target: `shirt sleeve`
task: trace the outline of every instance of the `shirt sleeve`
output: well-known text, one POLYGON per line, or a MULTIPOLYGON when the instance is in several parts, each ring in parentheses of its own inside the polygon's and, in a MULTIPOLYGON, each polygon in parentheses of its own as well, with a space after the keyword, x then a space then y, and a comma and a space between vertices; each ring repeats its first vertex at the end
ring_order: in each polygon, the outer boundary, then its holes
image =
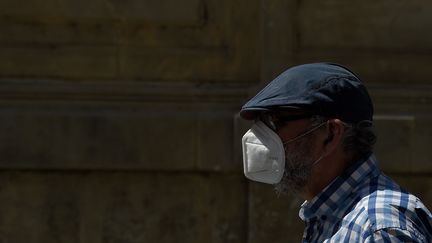
POLYGON ((421 243, 426 243, 428 242, 423 235, 418 232, 413 232, 406 230, 405 230, 398 228, 384 228, 374 232, 374 233, 365 239, 365 243, 421 243))

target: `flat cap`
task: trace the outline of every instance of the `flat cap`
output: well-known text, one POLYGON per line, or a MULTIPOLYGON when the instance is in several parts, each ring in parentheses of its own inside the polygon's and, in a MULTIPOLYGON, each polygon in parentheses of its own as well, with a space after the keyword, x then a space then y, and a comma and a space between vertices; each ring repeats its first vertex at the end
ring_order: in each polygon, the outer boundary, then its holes
POLYGON ((306 111, 312 114, 320 115, 331 118, 337 118, 347 122, 356 123, 362 121, 373 121, 373 107, 371 99, 365 87, 354 73, 341 65, 332 63, 311 63, 297 66, 290 68, 281 74, 272 81, 254 97, 247 102, 242 108, 240 112, 241 117, 248 120, 255 119, 260 112, 265 111, 270 111, 276 109, 298 109, 306 111))

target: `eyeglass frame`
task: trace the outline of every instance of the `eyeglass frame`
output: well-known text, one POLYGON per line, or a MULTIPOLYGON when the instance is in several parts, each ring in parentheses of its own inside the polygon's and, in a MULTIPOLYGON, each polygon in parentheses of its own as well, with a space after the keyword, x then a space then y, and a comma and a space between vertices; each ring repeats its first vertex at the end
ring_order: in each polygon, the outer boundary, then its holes
POLYGON ((273 113, 266 112, 259 115, 258 119, 275 132, 279 131, 287 122, 289 122, 304 119, 313 117, 315 115, 311 114, 307 114, 287 115, 281 115, 273 113), (277 122, 276 124, 274 118, 277 118, 277 122))

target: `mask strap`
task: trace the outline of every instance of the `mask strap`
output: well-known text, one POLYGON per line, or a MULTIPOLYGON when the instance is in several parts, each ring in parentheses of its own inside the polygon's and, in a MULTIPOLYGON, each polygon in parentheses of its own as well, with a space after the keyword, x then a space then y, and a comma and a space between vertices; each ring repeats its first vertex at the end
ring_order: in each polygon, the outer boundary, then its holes
POLYGON ((283 140, 283 145, 284 145, 291 142, 295 141, 313 132, 319 128, 321 127, 329 121, 326 121, 322 123, 308 131, 304 132, 306 133, 301 134, 294 138, 284 141, 283 140))
POLYGON ((322 159, 324 156, 324 154, 320 156, 311 166, 312 167, 319 163, 322 159))

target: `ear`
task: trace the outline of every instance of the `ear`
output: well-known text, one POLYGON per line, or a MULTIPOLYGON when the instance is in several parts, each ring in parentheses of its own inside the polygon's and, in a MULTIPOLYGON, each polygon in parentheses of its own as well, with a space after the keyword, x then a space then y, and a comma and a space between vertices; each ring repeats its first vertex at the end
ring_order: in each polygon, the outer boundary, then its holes
POLYGON ((329 119, 327 123, 327 136, 324 140, 323 142, 323 146, 325 151, 325 154, 328 155, 332 153, 341 145, 343 137, 344 131, 345 133, 345 128, 344 124, 341 120, 337 119, 329 119))

